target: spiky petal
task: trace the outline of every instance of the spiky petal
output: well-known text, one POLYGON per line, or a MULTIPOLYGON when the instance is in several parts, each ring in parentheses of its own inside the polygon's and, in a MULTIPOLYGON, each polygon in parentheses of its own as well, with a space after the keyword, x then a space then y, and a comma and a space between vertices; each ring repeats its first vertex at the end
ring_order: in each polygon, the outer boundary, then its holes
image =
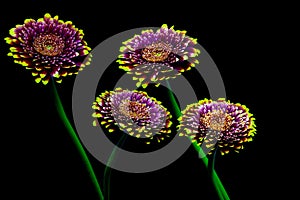
POLYGON ((189 136, 193 141, 197 141, 199 145, 203 145, 213 151, 217 145, 222 155, 226 154, 233 150, 237 152, 241 149, 243 149, 243 143, 251 141, 256 132, 254 120, 255 119, 247 107, 238 103, 234 104, 224 100, 223 98, 216 101, 205 99, 187 106, 183 112, 182 110, 182 115, 179 119, 180 123, 178 133, 182 136, 189 136))
POLYGON ((121 54, 116 62, 120 63, 119 68, 124 70, 133 75, 133 79, 137 81, 137 87, 141 86, 146 87, 151 82, 158 84, 163 80, 173 78, 188 70, 195 66, 199 62, 196 58, 201 51, 195 47, 197 40, 186 35, 186 31, 182 31, 176 30, 172 27, 168 28, 169 27, 165 24, 155 32, 151 29, 142 31, 141 35, 136 35, 124 42, 122 47, 120 49, 121 54))
POLYGON ((6 43, 11 45, 8 55, 14 58, 14 62, 23 66, 30 70, 37 83, 47 84, 52 76, 59 84, 64 76, 75 74, 84 67, 89 64, 89 59, 84 63, 82 62, 91 49, 83 39, 83 31, 74 26, 71 21, 63 21, 58 19, 58 15, 52 18, 50 14, 46 13, 44 17, 37 20, 31 19, 26 19, 23 25, 17 25, 9 31, 10 36, 5 38, 6 43))
POLYGON ((93 114, 95 127, 99 123, 103 126, 110 132, 114 131, 118 128, 132 136, 139 138, 146 138, 153 139, 154 137, 159 141, 168 136, 170 132, 171 120, 171 115, 166 108, 161 105, 161 103, 154 98, 148 96, 146 92, 138 91, 134 90, 134 91, 125 90, 118 88, 113 91, 106 91, 99 95, 93 103, 93 108, 95 111, 93 114))

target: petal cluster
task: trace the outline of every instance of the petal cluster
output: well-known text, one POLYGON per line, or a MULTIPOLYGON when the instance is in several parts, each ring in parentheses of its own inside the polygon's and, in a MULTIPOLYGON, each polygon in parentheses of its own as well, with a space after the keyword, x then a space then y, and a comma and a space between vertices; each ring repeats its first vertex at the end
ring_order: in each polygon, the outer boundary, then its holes
MULTIPOLYGON (((132 136, 139 138, 148 138, 153 139, 154 136, 159 141, 164 139, 170 133, 171 119, 171 115, 166 108, 161 105, 161 103, 154 98, 148 96, 146 92, 138 91, 123 90, 122 88, 118 88, 113 91, 106 91, 99 95, 93 103, 93 108, 95 111, 93 114, 95 127, 99 123, 111 132, 115 131, 117 128, 127 133, 132 136)), ((147 143, 151 143, 148 140, 147 143)))
POLYGON ((223 156, 233 150, 237 152, 242 149, 245 142, 251 142, 256 130, 255 127, 254 118, 247 107, 238 103, 236 104, 231 103, 222 99, 216 101, 205 99, 190 105, 182 112, 182 115, 179 119, 180 123, 179 128, 179 134, 182 136, 189 136, 193 141, 197 141, 198 145, 203 145, 211 150, 215 149, 217 146, 223 156))
POLYGON ((122 47, 120 49, 121 54, 118 59, 119 67, 128 73, 133 75, 133 79, 137 81, 137 86, 147 87, 148 84, 152 82, 159 84, 159 82, 166 79, 175 78, 183 72, 189 70, 199 62, 196 58, 200 53, 200 50, 195 47, 197 40, 186 35, 186 31, 174 30, 174 27, 169 27, 165 24, 155 32, 151 29, 142 31, 141 35, 136 35, 124 42, 122 47))
POLYGON ((10 36, 5 38, 6 42, 11 46, 8 55, 14 58, 14 62, 20 64, 30 70, 37 83, 47 84, 52 76, 59 84, 64 76, 75 74, 84 67, 89 64, 89 58, 84 62, 84 59, 91 49, 83 39, 83 31, 74 26, 71 21, 63 21, 58 19, 58 15, 52 18, 50 14, 46 13, 44 17, 37 20, 31 19, 26 19, 23 25, 17 25, 9 31, 10 36))

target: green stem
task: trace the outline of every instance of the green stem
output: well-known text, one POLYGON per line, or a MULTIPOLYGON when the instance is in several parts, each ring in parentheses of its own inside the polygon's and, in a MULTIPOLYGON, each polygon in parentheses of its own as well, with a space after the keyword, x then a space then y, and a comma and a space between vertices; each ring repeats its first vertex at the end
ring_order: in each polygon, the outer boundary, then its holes
MULTIPOLYGON (((213 175, 212 176, 212 180, 215 186, 215 184, 218 184, 218 187, 215 187, 216 191, 217 191, 218 195, 221 199, 226 199, 224 196, 222 191, 221 191, 219 183, 218 183, 213 175)), ((212 169, 211 171, 212 175, 215 168, 215 163, 216 157, 218 146, 216 146, 215 153, 214 151, 213 157, 211 169, 212 169)))
MULTIPOLYGON (((217 175, 214 175, 212 174, 212 178, 215 185, 216 184, 220 187, 217 189, 221 190, 221 192, 223 196, 224 199, 228 200, 230 199, 226 191, 217 175)), ((216 157, 218 146, 216 146, 216 147, 213 158, 212 165, 212 173, 214 173, 216 173, 214 169, 215 169, 215 163, 216 157)))
POLYGON ((63 107, 59 96, 54 82, 52 79, 52 85, 56 106, 60 117, 69 133, 82 158, 85 164, 93 183, 98 194, 100 199, 103 200, 105 200, 104 199, 100 186, 98 182, 95 174, 93 170, 92 166, 84 149, 80 141, 69 120, 68 119, 63 107))
MULTIPOLYGON (((223 185, 216 172, 214 168, 212 170, 212 179, 215 187, 217 191, 220 198, 220 199, 224 199, 228 200, 230 199, 223 185), (221 193, 218 192, 221 191, 221 193)), ((202 160, 204 164, 207 168, 209 167, 208 160, 208 159, 204 152, 203 153, 203 149, 198 145, 196 141, 192 142, 192 143, 194 147, 198 153, 200 158, 202 158, 202 160)))
MULTIPOLYGON (((217 191, 219 198, 223 200, 223 199, 230 200, 230 199, 223 185, 216 172, 213 167, 212 172, 212 177, 213 183, 217 191)), ((167 79, 167 83, 169 91, 169 95, 171 99, 172 103, 172 104, 174 107, 175 112, 177 116, 175 117, 179 118, 181 115, 181 111, 178 105, 172 92, 172 90, 169 82, 167 79)), ((191 141, 194 147, 198 153, 199 157, 200 157, 204 164, 207 168, 209 167, 208 163, 208 159, 202 148, 195 142, 191 141)))
POLYGON ((107 200, 111 199, 110 198, 110 183, 111 169, 110 165, 115 156, 115 151, 116 153, 117 148, 122 141, 122 145, 124 141, 125 141, 127 134, 125 135, 123 135, 115 146, 107 162, 104 172, 104 183, 103 188, 106 194, 107 198, 107 200))

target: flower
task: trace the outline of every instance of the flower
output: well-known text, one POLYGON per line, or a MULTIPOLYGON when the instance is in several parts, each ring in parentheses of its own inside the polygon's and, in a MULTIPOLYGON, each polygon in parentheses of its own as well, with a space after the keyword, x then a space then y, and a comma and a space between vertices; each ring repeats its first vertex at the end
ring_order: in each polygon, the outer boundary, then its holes
POLYGON ((173 26, 170 28, 165 24, 155 32, 151 29, 142 31, 140 35, 136 35, 132 38, 122 43, 125 45, 120 48, 120 52, 122 53, 117 61, 120 65, 119 68, 124 70, 133 75, 133 80, 137 80, 137 87, 141 86, 145 88, 151 82, 157 82, 158 86, 160 81, 166 79, 174 78, 184 72, 189 70, 199 62, 195 57, 199 56, 200 50, 193 47, 197 44, 197 40, 190 37, 186 36, 186 31, 174 30, 173 26))
POLYGON ((197 141, 198 145, 202 145, 206 148, 214 149, 216 144, 219 149, 222 155, 229 153, 230 149, 236 152, 243 148, 243 143, 252 141, 252 138, 256 132, 254 120, 255 119, 247 107, 238 103, 236 104, 231 103, 223 99, 219 99, 216 101, 205 99, 196 103, 188 105, 184 111, 182 111, 182 115, 179 119, 180 123, 178 132, 180 136, 189 136, 193 141, 197 141))
POLYGON ((26 19, 23 25, 17 25, 9 31, 10 36, 5 38, 6 42, 11 46, 8 55, 14 58, 14 62, 20 64, 30 70, 37 83, 41 82, 46 85, 49 81, 50 77, 54 77, 59 84, 64 76, 75 74, 85 66, 89 64, 89 60, 83 63, 84 56, 88 54, 91 49, 87 45, 83 38, 84 35, 82 30, 80 30, 73 25, 71 21, 65 22, 61 20, 58 20, 58 15, 53 18, 48 13, 36 21, 33 19, 26 19))
MULTIPOLYGON (((122 88, 118 88, 113 91, 106 91, 99 95, 93 103, 92 108, 96 111, 92 114, 95 119, 93 123, 94 126, 98 125, 98 122, 111 132, 115 131, 118 128, 132 136, 139 138, 148 138, 153 139, 154 135, 158 142, 168 136, 172 122, 170 120, 172 115, 160 104, 162 103, 153 98, 148 96, 146 92, 139 91, 133 90, 135 91, 123 90, 122 88)), ((147 144, 151 143, 147 139, 147 144)))

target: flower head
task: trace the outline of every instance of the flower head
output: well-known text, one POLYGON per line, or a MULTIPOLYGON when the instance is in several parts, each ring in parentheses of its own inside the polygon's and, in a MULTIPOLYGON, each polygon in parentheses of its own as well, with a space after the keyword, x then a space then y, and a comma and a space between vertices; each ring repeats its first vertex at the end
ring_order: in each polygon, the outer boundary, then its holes
POLYGON ((26 19, 23 25, 17 25, 9 31, 10 36, 5 38, 6 42, 11 46, 8 55, 13 57, 15 62, 24 66, 31 71, 37 83, 41 82, 46 85, 49 81, 50 77, 54 77, 56 81, 60 83, 62 81, 62 77, 69 75, 76 74, 90 61, 83 63, 84 56, 88 54, 90 50, 83 38, 84 35, 82 30, 80 30, 73 25, 71 21, 66 22, 59 20, 57 15, 53 19, 50 14, 46 13, 44 17, 37 20, 31 19, 26 19))
POLYGON ((222 155, 229 153, 230 150, 238 151, 243 148, 243 143, 251 141, 256 131, 253 115, 249 113, 249 109, 245 105, 231 103, 222 99, 215 101, 205 99, 190 105, 182 112, 182 116, 180 118, 179 133, 182 137, 184 135, 190 137, 193 141, 197 141, 199 145, 203 145, 211 150, 215 149, 215 145, 219 148, 222 155))
MULTIPOLYGON (((172 123, 170 120, 172 115, 160 104, 162 103, 153 98, 149 97, 146 92, 138 91, 133 91, 125 90, 118 88, 113 91, 107 91, 98 96, 93 104, 93 108, 95 111, 92 116, 95 117, 94 126, 98 125, 98 122, 106 128, 111 132, 115 131, 118 125, 120 130, 125 132, 132 136, 139 138, 148 138, 153 139, 156 134, 157 141, 163 140, 170 132, 170 127, 172 123)), ((148 140, 147 143, 151 143, 148 140)))
POLYGON ((117 61, 121 65, 118 67, 133 75, 133 79, 138 81, 136 85, 146 87, 151 82, 157 82, 158 85, 160 81, 166 79, 173 78, 185 71, 189 70, 199 62, 196 58, 199 54, 200 50, 194 47, 197 43, 196 39, 186 36, 186 31, 174 30, 173 26, 170 28, 165 24, 155 32, 151 29, 142 31, 141 35, 136 35, 132 38, 122 43, 125 45, 120 48, 120 52, 122 53, 117 61))

